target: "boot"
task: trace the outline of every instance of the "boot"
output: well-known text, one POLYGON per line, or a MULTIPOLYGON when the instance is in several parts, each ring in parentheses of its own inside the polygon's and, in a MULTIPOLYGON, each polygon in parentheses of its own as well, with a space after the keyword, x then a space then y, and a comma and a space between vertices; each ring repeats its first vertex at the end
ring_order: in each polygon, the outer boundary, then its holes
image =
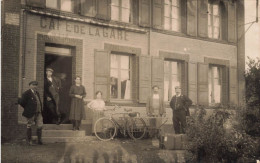
POLYGON ((42 128, 38 128, 37 130, 38 142, 39 145, 43 145, 42 140, 42 128))
POLYGON ((81 121, 79 119, 77 122, 77 130, 80 130, 81 121))
POLYGON ((61 115, 58 115, 57 121, 56 124, 59 125, 60 125, 61 121, 61 115))
POLYGON ((76 129, 76 120, 72 120, 73 127, 73 131, 77 130, 76 129))
POLYGON ((27 128, 27 141, 28 145, 33 145, 32 140, 32 129, 31 128, 27 128))

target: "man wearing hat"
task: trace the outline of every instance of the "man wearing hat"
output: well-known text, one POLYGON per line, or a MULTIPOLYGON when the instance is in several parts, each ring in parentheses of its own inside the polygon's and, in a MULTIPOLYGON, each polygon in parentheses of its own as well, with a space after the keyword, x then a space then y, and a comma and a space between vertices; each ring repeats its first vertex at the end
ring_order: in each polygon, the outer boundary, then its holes
POLYGON ((26 117, 27 121, 27 141, 29 145, 32 145, 32 132, 31 125, 32 125, 34 121, 37 127, 38 144, 42 145, 42 138, 41 140, 43 123, 42 112, 42 104, 39 93, 38 94, 37 88, 38 82, 36 81, 31 81, 29 84, 30 89, 29 89, 22 94, 22 98, 19 98, 18 100, 18 104, 20 104, 24 109, 23 116, 26 117))
POLYGON ((170 105, 173 111, 173 117, 172 117, 174 129, 175 130, 175 134, 179 134, 183 133, 183 134, 185 133, 186 125, 186 116, 188 116, 190 115, 189 110, 190 105, 191 107, 192 101, 186 96, 181 94, 181 88, 180 86, 176 86, 175 89, 176 95, 173 96, 170 102, 170 105))
POLYGON ((44 83, 44 96, 45 106, 51 114, 52 115, 46 115, 51 117, 46 117, 46 118, 51 120, 51 123, 56 123, 57 125, 60 124, 61 118, 60 112, 59 109, 59 93, 61 85, 60 79, 57 78, 52 75, 53 73, 53 69, 51 68, 46 68, 46 77, 44 83))

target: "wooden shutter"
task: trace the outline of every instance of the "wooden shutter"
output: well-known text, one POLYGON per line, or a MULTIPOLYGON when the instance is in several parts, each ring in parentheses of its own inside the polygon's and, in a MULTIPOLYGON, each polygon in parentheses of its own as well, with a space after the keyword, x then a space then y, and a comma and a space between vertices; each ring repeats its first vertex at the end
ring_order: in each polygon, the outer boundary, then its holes
POLYGON ((198 104, 202 105, 206 105, 207 107, 208 103, 208 71, 209 67, 208 64, 202 63, 198 63, 198 104))
POLYGON ((162 58, 156 57, 152 57, 152 86, 157 85, 159 86, 160 92, 160 96, 163 97, 164 93, 163 94, 164 90, 164 60, 162 58))
POLYGON ((140 56, 139 59, 139 102, 142 103, 146 103, 147 98, 150 94, 151 88, 151 58, 147 56, 140 56))
POLYGON ((197 0, 187 0, 187 34, 193 36, 197 36, 197 0))
POLYGON ((231 42, 236 42, 236 7, 235 3, 228 3, 228 41, 231 42))
POLYGON ((230 90, 230 103, 234 105, 238 104, 237 97, 237 68, 235 68, 231 67, 230 70, 229 80, 230 90))
POLYGON ((43 8, 47 7, 46 6, 45 3, 46 5, 46 1, 44 0, 26 0, 26 4, 29 6, 43 8))
POLYGON ((187 97, 188 93, 188 64, 187 62, 183 62, 182 64, 181 62, 181 82, 182 94, 186 95, 187 97))
POLYGON ((97 0, 97 13, 96 17, 100 19, 106 20, 110 20, 111 16, 111 1, 109 0, 97 0))
POLYGON ((180 16, 181 20, 181 29, 182 33, 187 33, 187 0, 181 0, 180 3, 180 7, 181 13, 180 11, 181 18, 180 16))
POLYGON ((228 20, 227 22, 228 14, 227 10, 228 8, 228 2, 220 2, 221 19, 221 36, 222 40, 227 40, 228 30, 228 20))
POLYGON ((96 2, 95 0, 80 0, 81 2, 81 6, 80 4, 81 8, 81 14, 85 16, 95 16, 96 12, 96 8, 95 10, 96 4, 95 6, 96 2))
POLYGON ((191 63, 191 61, 188 65, 188 97, 192 100, 193 104, 197 104, 197 64, 195 63, 191 63))
POLYGON ((203 37, 207 37, 208 35, 208 10, 207 12, 208 8, 208 1, 206 0, 198 0, 199 4, 198 5, 198 32, 199 36, 203 37))
POLYGON ((139 0, 139 24, 140 26, 149 27, 150 25, 150 9, 151 1, 149 0, 139 0))
POLYGON ((132 0, 131 3, 132 1, 131 5, 132 3, 131 9, 131 13, 132 11, 131 16, 131 22, 134 24, 138 24, 138 11, 139 13, 138 9, 138 5, 139 1, 137 0, 132 0))
POLYGON ((228 66, 227 68, 226 66, 222 68, 222 90, 221 99, 222 97, 221 103, 225 105, 227 105, 229 101, 229 92, 228 94, 229 90, 229 71, 228 66))
POLYGON ((109 70, 110 72, 109 63, 110 59, 109 56, 109 52, 102 50, 95 50, 94 59, 95 66, 94 64, 95 72, 94 70, 95 76, 95 92, 99 90, 103 92, 103 99, 107 101, 109 98, 109 70))
POLYGON ((164 15, 163 10, 164 5, 163 0, 153 0, 153 27, 158 29, 162 29, 164 15))

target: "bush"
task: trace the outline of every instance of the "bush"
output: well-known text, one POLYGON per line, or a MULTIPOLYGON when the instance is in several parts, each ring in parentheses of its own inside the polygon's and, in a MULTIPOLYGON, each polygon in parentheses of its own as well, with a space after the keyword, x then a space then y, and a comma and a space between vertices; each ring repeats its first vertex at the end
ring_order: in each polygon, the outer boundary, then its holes
POLYGON ((251 159, 255 159, 256 155, 257 146, 257 142, 252 138, 245 132, 244 127, 240 120, 242 112, 233 110, 227 110, 223 107, 215 108, 212 114, 206 117, 206 110, 204 106, 199 106, 191 116, 188 120, 187 132, 188 140, 188 151, 192 153, 192 160, 195 162, 236 162, 239 160, 251 159))

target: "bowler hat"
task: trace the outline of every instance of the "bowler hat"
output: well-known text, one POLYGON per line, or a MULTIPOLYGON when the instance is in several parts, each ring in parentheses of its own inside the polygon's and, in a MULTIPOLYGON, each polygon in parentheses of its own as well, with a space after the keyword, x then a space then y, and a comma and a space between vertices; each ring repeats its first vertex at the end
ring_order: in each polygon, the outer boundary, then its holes
POLYGON ((52 72, 55 71, 51 68, 46 68, 46 71, 50 71, 52 72))
POLYGON ((30 83, 29 81, 29 86, 32 85, 38 85, 38 82, 36 81, 31 81, 30 83))

